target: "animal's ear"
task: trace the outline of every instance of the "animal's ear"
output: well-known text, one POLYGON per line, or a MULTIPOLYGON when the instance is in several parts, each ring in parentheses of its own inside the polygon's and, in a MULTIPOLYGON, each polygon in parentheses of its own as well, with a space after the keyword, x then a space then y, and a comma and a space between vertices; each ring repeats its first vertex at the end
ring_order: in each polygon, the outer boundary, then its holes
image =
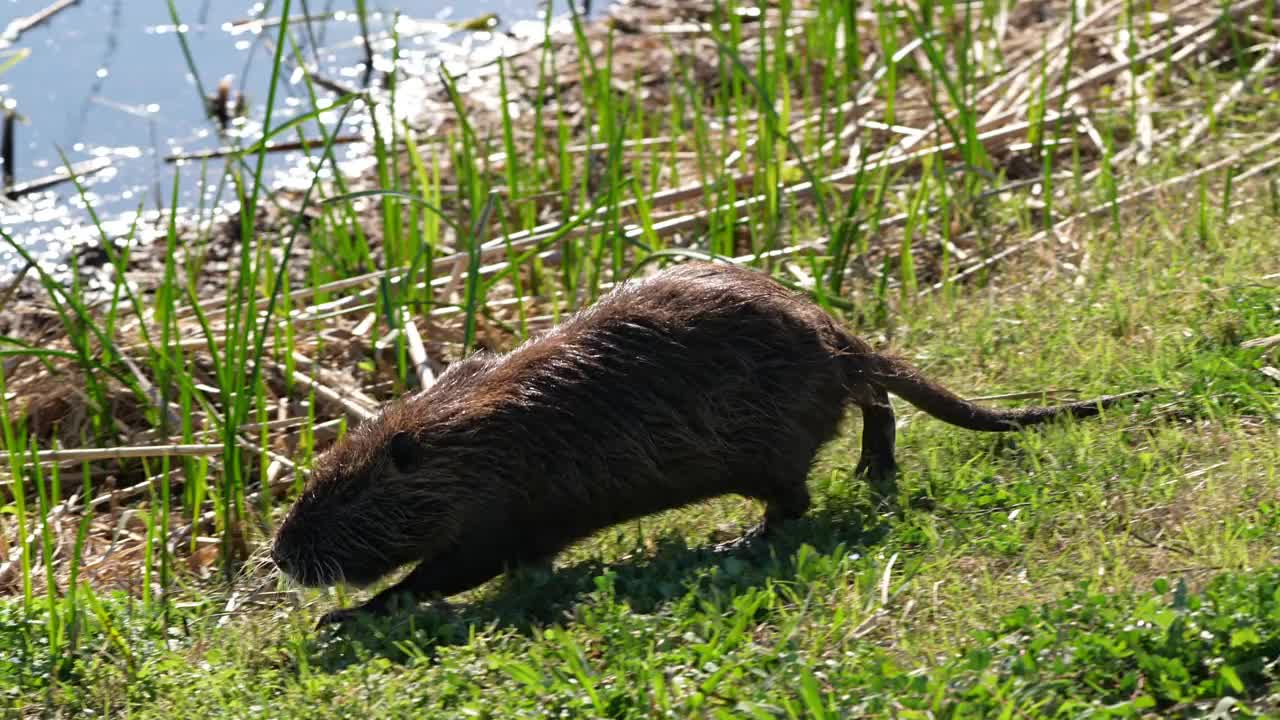
POLYGON ((419 444, 408 432, 399 432, 391 437, 388 447, 390 457, 397 470, 404 473, 414 470, 418 465, 421 455, 421 449, 419 444))

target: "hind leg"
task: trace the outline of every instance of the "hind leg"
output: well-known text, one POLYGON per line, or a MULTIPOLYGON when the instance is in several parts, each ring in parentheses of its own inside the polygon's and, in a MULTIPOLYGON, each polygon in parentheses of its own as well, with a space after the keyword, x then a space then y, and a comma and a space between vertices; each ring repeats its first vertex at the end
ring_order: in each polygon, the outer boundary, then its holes
POLYGON ((866 479, 871 487, 875 502, 880 509, 896 509, 898 492, 896 477, 897 468, 895 459, 896 429, 894 413, 887 393, 883 388, 871 386, 868 399, 858 401, 863 417, 863 430, 860 460, 855 470, 855 475, 866 479))
POLYGON ((810 496, 806 483, 807 475, 807 461, 803 469, 797 473, 793 471, 786 479, 785 483, 779 482, 780 478, 774 480, 775 485, 766 492, 761 492, 760 497, 766 504, 764 518, 738 538, 715 546, 715 552, 728 552, 740 549, 768 537, 770 533, 789 521, 802 517, 809 508, 810 496))

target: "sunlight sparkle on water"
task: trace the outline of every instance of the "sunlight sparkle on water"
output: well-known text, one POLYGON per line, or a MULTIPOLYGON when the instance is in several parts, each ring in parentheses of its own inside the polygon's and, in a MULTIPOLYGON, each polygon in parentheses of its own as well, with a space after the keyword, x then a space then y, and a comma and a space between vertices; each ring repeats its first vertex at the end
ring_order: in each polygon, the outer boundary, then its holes
MULTIPOLYGON (((55 147, 66 148, 69 163, 111 163, 80 178, 109 236, 126 234, 141 202, 149 215, 165 205, 177 174, 180 204, 224 205, 231 196, 215 192, 222 160, 168 163, 164 157, 253 142, 261 136, 272 49, 253 36, 272 36, 280 11, 278 3, 237 1, 211 4, 200 17, 178 2, 180 18, 171 18, 164 3, 122 3, 122 27, 131 28, 132 37, 122 36, 117 50, 106 52, 99 16, 70 9, 40 34, 56 51, 35 57, 4 74, 3 102, 33 119, 21 128, 17 182, 28 182, 65 171, 55 147), (246 118, 235 118, 225 130, 210 118, 200 93, 213 93, 217 78, 230 74, 236 91, 243 89, 248 105, 246 118), (185 62, 175 34, 180 34, 191 51, 199 82, 185 62), (75 51, 91 49, 86 59, 75 51), (148 77, 140 90, 135 80, 148 77)), ((395 69, 387 55, 394 44, 389 35, 393 21, 401 37, 396 119, 390 119, 386 103, 378 105, 379 123, 415 118, 439 83, 432 68, 447 61, 456 73, 521 44, 504 33, 461 32, 443 20, 501 10, 503 23, 524 41, 543 32, 538 0, 432 0, 428 2, 407 1, 399 14, 372 12, 368 21, 377 77, 395 69)), ((0 226, 36 257, 62 257, 74 244, 100 241, 75 187, 65 182, 0 206, 0 226)), ((304 83, 307 70, 354 85, 364 77, 366 63, 358 15, 345 8, 316 23, 318 47, 300 47, 308 68, 299 68, 288 59, 276 100, 283 116, 296 116, 311 107, 304 83)), ((308 140, 315 139, 317 121, 331 134, 370 136, 367 107, 359 103, 323 113, 299 127, 308 140), (333 126, 345 116, 344 127, 333 126)), ((268 173, 290 175, 289 184, 306 187, 317 173, 297 152, 269 154, 268 173)), ((364 142, 343 149, 342 173, 347 176, 372 171, 376 164, 364 142)), ((16 255, 0 248, 0 276, 16 255)), ((321 179, 332 180, 332 168, 321 166, 321 179)), ((319 101, 326 105, 336 96, 325 91, 319 101)))

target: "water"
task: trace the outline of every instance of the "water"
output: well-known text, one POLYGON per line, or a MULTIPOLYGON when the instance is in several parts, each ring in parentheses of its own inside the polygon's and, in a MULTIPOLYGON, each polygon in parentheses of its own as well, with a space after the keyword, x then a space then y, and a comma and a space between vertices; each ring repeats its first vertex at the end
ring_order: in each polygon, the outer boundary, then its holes
MULTIPOLYGON (((190 208, 200 203, 200 162, 168 164, 166 156, 227 146, 210 119, 183 56, 166 0, 81 0, 7 44, 0 40, 0 66, 16 52, 30 53, 0 75, 0 100, 24 118, 16 124, 13 171, 17 184, 53 175, 63 167, 59 147, 70 163, 108 166, 84 179, 92 208, 106 220, 110 234, 123 235, 141 205, 154 225, 169 206, 176 171, 181 192, 178 206, 190 208)), ((250 142, 260 134, 278 25, 248 23, 252 18, 278 18, 283 2, 251 3, 240 0, 176 0, 175 5, 203 87, 211 94, 225 76, 246 98, 246 116, 232 131, 250 142)), ((442 58, 465 63, 483 60, 516 42, 503 32, 477 32, 446 25, 497 12, 500 30, 527 36, 541 33, 539 0, 468 0, 452 11, 447 0, 368 1, 370 31, 381 51, 391 49, 387 33, 399 9, 403 67, 429 78, 428 67, 442 58)), ((97 240, 84 205, 69 182, 7 202, 0 198, 0 227, 43 260, 63 257, 71 243, 97 240)), ((309 33, 300 21, 291 26, 304 59, 324 76, 354 88, 361 87, 365 56, 353 0, 311 0, 305 3, 313 16, 334 15, 311 23, 309 33)), ((311 109, 304 81, 295 72, 278 89, 274 123, 311 109)), ((0 0, 0 28, 44 10, 55 0, 0 0)), ((269 166, 274 174, 297 162, 289 153, 272 154, 269 166)), ((0 266, 12 267, 17 257, 7 246, 0 246, 0 266)), ((292 18, 303 16, 303 1, 293 0, 292 18)), ((214 182, 205 185, 205 204, 214 201, 214 182)), ((374 70, 386 71, 390 62, 379 55, 374 70)), ((214 160, 207 167, 212 178, 224 161, 214 160)), ((361 150, 346 146, 338 156, 361 150)), ((360 130, 353 124, 343 135, 360 130)))

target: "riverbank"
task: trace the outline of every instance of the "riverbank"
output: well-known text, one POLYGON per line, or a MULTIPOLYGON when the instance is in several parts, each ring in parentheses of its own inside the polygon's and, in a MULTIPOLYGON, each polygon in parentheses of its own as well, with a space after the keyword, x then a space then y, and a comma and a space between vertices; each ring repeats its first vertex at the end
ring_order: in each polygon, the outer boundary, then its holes
MULTIPOLYGON (((120 589, 160 620, 196 620, 172 603, 196 603, 202 616, 265 622, 297 601, 305 618, 340 598, 290 590, 261 561, 261 545, 319 449, 388 399, 431 383, 448 363, 479 347, 506 350, 651 264, 691 257, 737 261, 777 275, 877 342, 897 349, 967 394, 1083 396, 1176 380, 1194 388, 1088 430, 1063 429, 1048 441, 1053 455, 1099 447, 1105 463, 1070 469, 1099 493, 1142 456, 1129 500, 1166 502, 1154 488, 1168 474, 1243 472, 1260 493, 1273 489, 1275 455, 1258 437, 1276 411, 1265 342, 1270 305, 1206 284, 1199 300, 1143 310, 1137 300, 1186 284, 1194 267, 1230 266, 1229 286, 1275 287, 1265 207, 1275 199, 1275 36, 1266 3, 1184 3, 1139 14, 1106 2, 1073 19, 1068 2, 1016 3, 1013 8, 853 10, 840 0, 752 4, 651 1, 618 4, 602 20, 567 25, 502 62, 441 75, 405 72, 382 95, 318 101, 272 139, 309 141, 316 168, 291 189, 264 186, 252 152, 236 160, 243 210, 204 226, 164 217, 148 242, 84 254, 75 283, 40 282, 37 269, 3 297, 5 485, 13 511, 0 515, 0 590, 38 622, 22 632, 53 637, 39 667, 78 687, 85 654, 112 643, 97 598, 120 589), (422 112, 410 123, 381 122, 361 173, 340 173, 324 149, 342 112, 392 117, 388 107, 411 96, 422 112), (1260 459, 1257 467, 1212 451, 1215 431, 1260 459), (1203 314, 1221 322, 1192 345, 1176 339, 1203 314), (1155 436, 1125 444, 1133 427, 1155 436), (96 623, 89 637, 66 630, 96 623)), ((1007 581, 1018 561, 1010 543, 1048 559, 1053 540, 1014 520, 1023 506, 1068 529, 1063 543, 1104 551, 1061 496, 1042 497, 1023 484, 1009 497, 966 496, 959 487, 1042 472, 1031 443, 1009 456, 948 431, 918 428, 903 443, 917 470, 903 484, 922 508, 941 503, 948 512, 889 530, 892 555, 950 582, 965 564, 1007 581), (989 540, 1013 554, 970 543, 946 528, 971 514, 1007 516, 1011 529, 989 540), (926 549, 942 535, 965 549, 944 557, 926 549), (935 440, 949 462, 932 467, 935 440)), ((820 562, 853 563, 887 597, 897 571, 860 532, 833 533, 820 562), (854 556, 835 546, 844 541, 869 545, 854 556)), ((917 657, 957 646, 957 633, 980 626, 952 594, 947 617, 921 627, 936 643, 903 649, 904 631, 879 638, 891 652, 917 657)), ((847 503, 850 524, 878 527, 858 491, 836 482, 857 460, 849 452, 815 472, 820 502, 847 503)), ((1092 571, 1082 555, 1035 591, 982 595, 983 613, 1012 610, 1008 601, 1045 601, 1092 571)), ((1162 549, 1158 559, 1124 555, 1125 583, 1173 573, 1181 554, 1143 525, 1136 531, 1162 549)), ((652 543, 602 539, 569 559, 591 564, 659 553, 652 543)), ((680 513, 657 522, 669 541, 699 545, 721 530, 680 513)), ((1269 556, 1264 538, 1212 545, 1227 555, 1209 562, 1244 570, 1269 556)), ((660 603, 684 598, 682 573, 666 573, 660 603)), ((1225 499, 1216 495, 1182 527, 1198 532, 1225 499)), ((871 608, 845 631, 876 633, 878 609, 871 608)), ((750 514, 727 502, 719 506, 736 522, 750 514)), ((1090 506, 1091 517, 1110 527, 1106 508, 1090 506)), ((31 694, 54 687, 23 676, 31 694)), ((662 632, 680 638, 678 612, 662 632)))
MULTIPOLYGON (((168 474, 178 490, 195 467, 215 486, 233 451, 241 468, 232 515, 251 515, 263 485, 285 492, 314 444, 372 413, 380 402, 419 386, 470 347, 507 348, 596 296, 646 258, 723 256, 772 270, 834 310, 892 340, 895 315, 908 312, 913 298, 977 281, 1021 251, 1073 262, 1073 227, 1129 208, 1167 189, 1182 193, 1208 174, 1197 171, 1155 186, 1123 178, 1167 154, 1169 139, 1190 150, 1210 129, 1166 74, 1189 77, 1195 62, 1222 64, 1247 30, 1221 32, 1219 11, 1187 6, 1173 16, 1153 14, 1142 66, 1122 55, 1106 31, 1120 16, 1099 12, 1067 34, 1063 16, 1018 10, 987 19, 1008 71, 930 65, 942 49, 925 35, 898 46, 890 66, 873 25, 886 22, 906 36, 914 17, 844 16, 835 4, 786 4, 759 15, 753 5, 724 13, 694 2, 617 5, 604 20, 577 25, 561 19, 548 36, 502 61, 443 76, 402 78, 423 108, 416 123, 382 127, 364 172, 327 181, 313 173, 300 188, 265 188, 241 171, 252 221, 238 213, 196 226, 181 217, 160 218, 150 237, 127 248, 81 252, 78 284, 41 284, 37 269, 7 295, 0 330, 13 344, 5 366, 10 416, 31 449, 101 448, 89 468, 90 494, 116 502, 151 495, 167 444, 203 446, 168 474), (1075 39, 1070 51, 1027 42, 1042 33, 1075 39), (115 448, 129 448, 150 461, 115 459, 115 448), (227 421, 244 427, 225 449, 227 421), (230 382, 226 372, 247 373, 253 382, 230 382)), ((1237 153, 1205 157, 1210 169, 1235 168, 1242 179, 1277 139, 1261 135, 1237 153)), ((333 102, 327 113, 380 111, 397 98, 386 92, 378 101, 333 102)), ((1234 87, 1217 101, 1223 112, 1251 101, 1234 87)), ((225 533, 228 519, 212 508, 200 516, 225 533)), ((1241 82, 1266 83, 1244 63, 1241 82)), ((311 142, 324 144, 325 127, 317 124, 311 142)), ((1 574, 13 591, 16 564, 1 574)), ((1272 56, 1255 50, 1255 70, 1272 56)))

